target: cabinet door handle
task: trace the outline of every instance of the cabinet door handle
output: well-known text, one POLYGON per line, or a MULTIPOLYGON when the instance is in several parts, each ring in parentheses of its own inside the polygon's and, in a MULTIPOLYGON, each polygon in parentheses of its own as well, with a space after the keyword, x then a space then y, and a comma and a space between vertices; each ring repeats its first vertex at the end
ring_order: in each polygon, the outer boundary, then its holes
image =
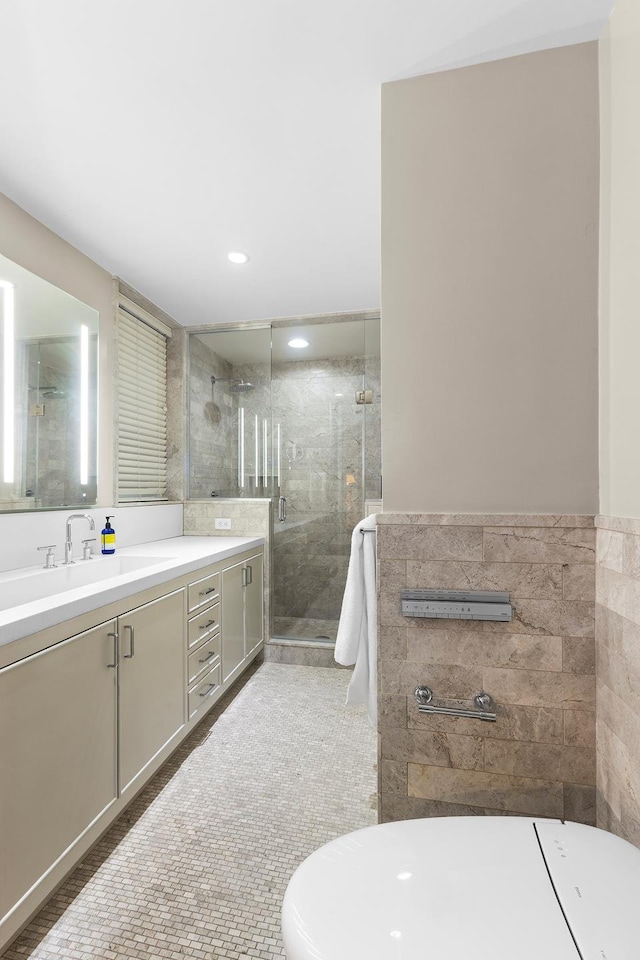
POLYGON ((278 506, 278 518, 280 522, 285 522, 287 514, 286 507, 286 499, 284 496, 280 496, 278 506))
POLYGON ((252 584, 253 580, 252 571, 252 565, 247 565, 248 577, 248 584, 252 584))
POLYGON ((211 619, 205 624, 198 625, 198 629, 202 630, 206 629, 217 622, 216 621, 215 619, 211 619))
POLYGON ((210 693, 212 689, 216 687, 219 684, 213 683, 209 683, 208 686, 207 690, 204 691, 199 693, 199 696, 202 697, 206 696, 210 693))
POLYGON ((199 659, 198 663, 205 663, 209 660, 217 655, 216 651, 214 650, 209 653, 205 658, 199 659))
POLYGON ((124 659, 130 659, 134 657, 135 653, 135 640, 134 627, 130 625, 125 625, 124 629, 129 631, 129 653, 124 655, 124 659))
POLYGON ((199 596, 206 596, 216 591, 216 587, 212 587, 200 592, 199 591, 199 596))
POLYGON ((247 568, 243 566, 242 571, 242 587, 246 587, 248 583, 247 572, 247 568))
POLYGON ((108 635, 109 637, 113 638, 113 663, 108 663, 106 667, 112 668, 116 668, 118 664, 118 632, 117 631, 113 632, 109 632, 108 635))

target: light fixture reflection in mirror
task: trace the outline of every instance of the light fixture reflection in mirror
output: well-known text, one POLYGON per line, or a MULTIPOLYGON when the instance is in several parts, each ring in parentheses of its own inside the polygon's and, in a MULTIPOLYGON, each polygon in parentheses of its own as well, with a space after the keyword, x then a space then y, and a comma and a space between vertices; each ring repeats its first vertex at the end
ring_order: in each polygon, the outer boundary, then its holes
POLYGON ((79 441, 80 455, 80 484, 86 486, 88 482, 88 443, 89 421, 89 341, 88 328, 86 324, 82 324, 80 328, 80 433, 79 441))
POLYGON ((277 485, 279 489, 281 485, 281 425, 278 421, 276 429, 276 450, 277 472, 277 485))
POLYGON ((5 483, 14 483, 15 445, 14 400, 15 368, 14 296, 14 287, 12 283, 0 279, 0 288, 2 292, 3 308, 3 479, 5 483))
POLYGON ((238 426, 239 434, 239 485, 240 489, 244 489, 245 477, 245 450, 244 427, 244 416, 245 412, 243 407, 240 407, 239 412, 238 426))

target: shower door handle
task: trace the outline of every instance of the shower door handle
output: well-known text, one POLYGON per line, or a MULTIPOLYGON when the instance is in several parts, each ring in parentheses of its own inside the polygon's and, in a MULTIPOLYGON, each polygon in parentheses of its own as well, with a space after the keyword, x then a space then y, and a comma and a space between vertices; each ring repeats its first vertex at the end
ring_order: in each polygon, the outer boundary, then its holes
POLYGON ((287 513, 286 510, 286 498, 283 496, 279 496, 279 510, 278 517, 280 522, 285 522, 287 513))

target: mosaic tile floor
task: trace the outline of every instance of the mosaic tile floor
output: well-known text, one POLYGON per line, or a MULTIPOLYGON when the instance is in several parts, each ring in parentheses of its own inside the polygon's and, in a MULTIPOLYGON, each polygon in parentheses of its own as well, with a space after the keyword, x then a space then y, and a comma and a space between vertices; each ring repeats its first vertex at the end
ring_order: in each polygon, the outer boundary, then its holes
POLYGON ((3 956, 3 960, 68 960, 138 958, 149 960, 282 958, 279 907, 290 875, 307 854, 335 836, 375 822, 375 736, 363 709, 345 708, 344 701, 350 671, 266 663, 256 669, 221 701, 90 853, 3 956))

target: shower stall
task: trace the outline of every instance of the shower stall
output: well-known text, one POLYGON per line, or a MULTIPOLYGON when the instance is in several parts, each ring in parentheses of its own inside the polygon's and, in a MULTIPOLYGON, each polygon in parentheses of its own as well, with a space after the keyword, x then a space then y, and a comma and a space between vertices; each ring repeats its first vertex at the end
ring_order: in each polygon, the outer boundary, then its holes
POLYGON ((275 323, 258 327, 197 333, 190 336, 189 491, 190 499, 212 498, 271 500, 270 575, 271 637, 276 639, 333 643, 345 585, 352 529, 381 496, 379 320, 375 318, 323 320, 275 323))

